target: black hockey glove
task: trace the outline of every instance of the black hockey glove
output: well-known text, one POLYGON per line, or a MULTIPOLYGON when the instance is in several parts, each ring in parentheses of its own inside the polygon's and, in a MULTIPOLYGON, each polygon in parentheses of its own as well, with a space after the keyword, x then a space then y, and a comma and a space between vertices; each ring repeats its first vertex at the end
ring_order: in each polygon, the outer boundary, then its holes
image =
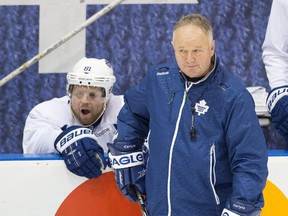
POLYGON ((282 86, 272 90, 269 94, 266 101, 267 108, 270 114, 271 114, 272 122, 274 123, 275 127, 281 135, 285 137, 286 140, 288 140, 288 86, 282 86))
POLYGON ((145 196, 145 178, 146 166, 144 163, 144 157, 142 147, 143 149, 143 140, 135 139, 136 140, 125 141, 121 141, 115 140, 113 144, 108 143, 109 152, 108 154, 111 165, 114 170, 115 179, 118 187, 122 193, 128 199, 131 201, 137 202, 138 200, 134 187, 136 187, 141 194, 145 196))
POLYGON ((87 128, 79 126, 71 126, 63 131, 56 139, 54 145, 56 150, 62 155, 68 170, 75 174, 79 176, 83 176, 89 178, 95 178, 101 175, 102 173, 101 169, 105 169, 107 165, 102 147, 97 143, 95 135, 94 136, 93 131, 87 128))

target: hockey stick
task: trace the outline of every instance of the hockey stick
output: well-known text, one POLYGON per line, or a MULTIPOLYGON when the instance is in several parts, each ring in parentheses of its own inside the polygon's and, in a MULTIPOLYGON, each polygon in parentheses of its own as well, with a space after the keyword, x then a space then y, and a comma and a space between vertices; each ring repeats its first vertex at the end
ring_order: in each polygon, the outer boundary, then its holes
POLYGON ((148 211, 145 204, 144 200, 141 194, 135 185, 133 188, 133 190, 136 195, 138 199, 138 202, 141 208, 142 216, 149 216, 148 211))
POLYGON ((84 29, 89 25, 107 13, 118 5, 125 0, 115 0, 106 6, 88 19, 82 24, 80 25, 74 30, 63 37, 57 42, 49 47, 45 50, 35 56, 10 73, 6 76, 0 80, 0 87, 21 73, 32 65, 37 62, 45 56, 53 51, 78 33, 84 29))

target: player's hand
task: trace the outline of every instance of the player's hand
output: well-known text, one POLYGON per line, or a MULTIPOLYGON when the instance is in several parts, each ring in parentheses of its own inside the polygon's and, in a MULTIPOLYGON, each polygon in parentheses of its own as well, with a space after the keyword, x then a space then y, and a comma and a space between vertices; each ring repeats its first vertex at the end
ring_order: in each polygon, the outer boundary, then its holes
POLYGON ((143 140, 135 139, 136 140, 125 141, 121 141, 115 140, 113 144, 108 143, 109 152, 108 154, 111 165, 114 170, 115 179, 118 187, 122 193, 124 195, 131 201, 137 202, 137 196, 133 187, 137 187, 141 194, 144 195, 146 194, 145 189, 145 179, 146 165, 144 164, 143 147, 143 140))
POLYGON ((269 94, 266 101, 267 108, 270 114, 271 114, 272 122, 274 123, 275 127, 281 135, 285 137, 286 140, 288 140, 288 86, 282 86, 272 90, 269 94))
POLYGON ((71 126, 63 131, 56 139, 54 145, 56 150, 62 155, 68 170, 75 174, 79 176, 83 176, 89 178, 95 178, 101 175, 102 173, 101 169, 105 169, 107 164, 105 159, 103 150, 101 146, 97 143, 96 138, 92 131, 87 128, 79 126, 71 126))
POLYGON ((222 213, 221 216, 260 216, 261 212, 261 209, 257 208, 250 204, 246 203, 231 199, 231 200, 228 201, 225 208, 224 208, 222 213))

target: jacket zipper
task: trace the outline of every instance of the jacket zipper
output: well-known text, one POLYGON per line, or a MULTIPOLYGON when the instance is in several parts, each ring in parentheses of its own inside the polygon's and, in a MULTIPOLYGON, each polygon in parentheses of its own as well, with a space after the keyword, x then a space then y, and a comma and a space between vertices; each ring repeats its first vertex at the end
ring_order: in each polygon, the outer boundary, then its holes
POLYGON ((216 156, 215 145, 213 144, 210 149, 210 184, 212 188, 215 200, 217 205, 221 204, 220 203, 220 200, 218 196, 214 187, 216 183, 216 176, 215 172, 216 162, 216 156))

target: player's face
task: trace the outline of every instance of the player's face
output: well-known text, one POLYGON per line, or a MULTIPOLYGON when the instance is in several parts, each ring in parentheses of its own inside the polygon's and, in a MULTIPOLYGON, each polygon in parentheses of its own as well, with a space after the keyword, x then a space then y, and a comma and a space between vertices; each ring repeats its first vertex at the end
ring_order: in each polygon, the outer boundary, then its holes
POLYGON ((205 75, 212 69, 213 65, 211 62, 211 58, 214 54, 214 42, 209 39, 208 35, 205 34, 201 28, 195 25, 189 24, 191 25, 186 25, 179 28, 173 33, 173 39, 172 43, 174 50, 177 63, 183 73, 189 77, 193 78, 200 77, 205 75))
POLYGON ((73 112, 73 113, 79 122, 80 123, 84 125, 89 125, 93 123, 101 114, 104 108, 105 104, 105 97, 102 97, 102 92, 100 88, 95 87, 91 87, 75 86, 71 94, 71 108, 73 112))

